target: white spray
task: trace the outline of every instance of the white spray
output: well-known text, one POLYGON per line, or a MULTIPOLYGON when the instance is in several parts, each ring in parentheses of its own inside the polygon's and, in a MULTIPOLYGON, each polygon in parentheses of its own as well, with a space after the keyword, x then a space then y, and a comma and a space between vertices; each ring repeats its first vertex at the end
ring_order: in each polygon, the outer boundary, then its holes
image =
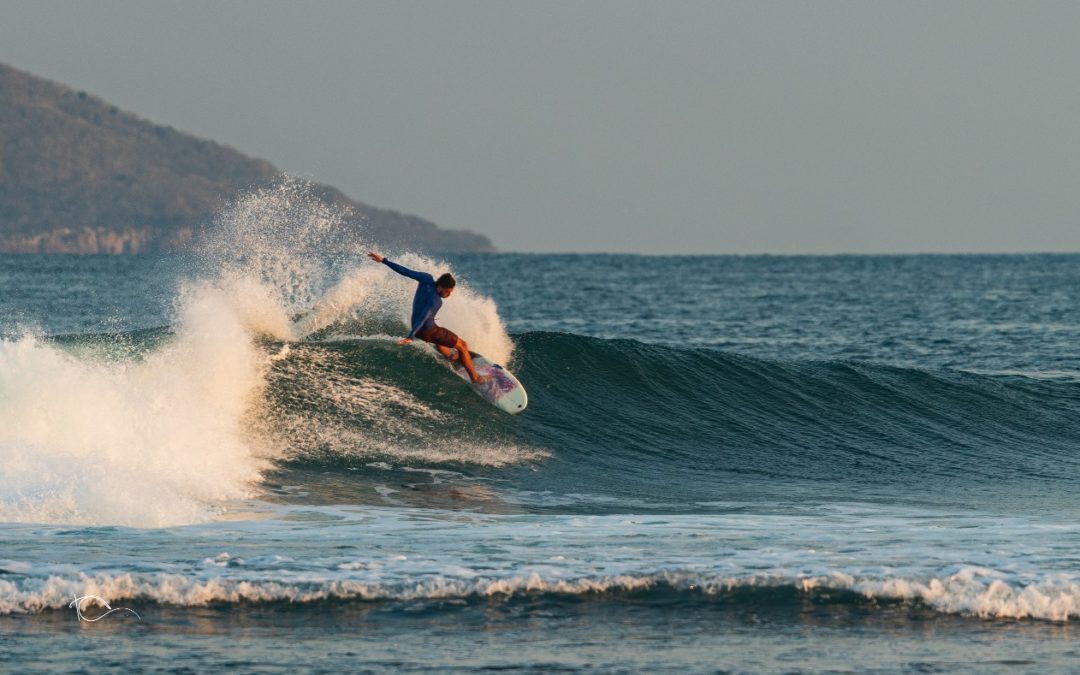
MULTIPOLYGON (((179 285, 171 340, 133 361, 64 349, 42 338, 30 336, 0 341, 0 520, 124 525, 156 527, 204 521, 220 513, 228 501, 256 496, 262 471, 288 446, 274 441, 273 419, 265 415, 264 389, 275 358, 289 358, 280 348, 263 346, 266 339, 294 340, 341 325, 373 325, 406 334, 414 283, 365 258, 366 245, 345 219, 298 181, 284 180, 278 186, 246 195, 223 213, 203 245, 201 273, 179 285)), ((438 321, 464 338, 473 349, 505 363, 513 348, 492 301, 470 290, 466 279, 444 306, 438 321)), ((366 406, 378 413, 378 401, 393 399, 422 419, 435 413, 388 383, 369 383, 364 387, 343 386, 323 392, 328 396, 339 390, 343 406, 366 406)), ((310 433, 340 440, 333 447, 416 457, 418 450, 362 442, 363 430, 308 425, 310 433)), ((461 448, 438 457, 497 464, 532 455, 515 448, 461 448)), ((410 254, 395 258, 407 266, 438 273, 450 270, 447 264, 410 254)))

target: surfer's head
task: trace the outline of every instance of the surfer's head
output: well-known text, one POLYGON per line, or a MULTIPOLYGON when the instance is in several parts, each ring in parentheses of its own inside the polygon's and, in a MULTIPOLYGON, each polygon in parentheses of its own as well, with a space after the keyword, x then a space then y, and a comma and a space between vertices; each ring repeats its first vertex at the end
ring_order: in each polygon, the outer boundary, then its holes
POLYGON ((436 281, 436 289, 439 295, 443 298, 449 297, 456 285, 456 281, 452 275, 448 273, 443 273, 436 281))

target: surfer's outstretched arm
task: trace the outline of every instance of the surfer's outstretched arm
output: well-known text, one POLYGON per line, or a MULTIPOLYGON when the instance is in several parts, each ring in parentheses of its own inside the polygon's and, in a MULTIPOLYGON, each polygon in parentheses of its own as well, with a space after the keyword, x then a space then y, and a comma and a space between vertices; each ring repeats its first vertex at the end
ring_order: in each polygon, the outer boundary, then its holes
POLYGON ((399 274, 413 279, 421 283, 425 282, 434 283, 434 279, 429 273, 415 271, 393 262, 377 253, 373 252, 369 252, 368 256, 376 262, 384 264, 399 274))

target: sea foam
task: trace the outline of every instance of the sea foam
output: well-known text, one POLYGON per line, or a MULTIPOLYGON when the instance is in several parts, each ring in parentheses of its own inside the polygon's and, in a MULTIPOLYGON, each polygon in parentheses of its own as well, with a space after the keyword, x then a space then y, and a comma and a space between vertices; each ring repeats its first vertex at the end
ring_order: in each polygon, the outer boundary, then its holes
POLYGON ((739 602, 735 595, 785 589, 807 600, 827 592, 850 592, 872 600, 887 602, 919 602, 941 613, 992 619, 1030 619, 1064 622, 1080 618, 1080 585, 1049 579, 1019 587, 1000 580, 960 579, 956 576, 916 580, 903 578, 857 578, 841 572, 817 577, 792 577, 764 574, 729 576, 680 570, 604 576, 571 576, 527 570, 501 576, 466 574, 430 574, 396 581, 377 579, 378 574, 368 574, 359 579, 344 567, 339 570, 299 575, 278 571, 272 577, 242 575, 194 576, 171 573, 97 573, 68 576, 25 577, 15 581, 0 580, 0 614, 33 613, 51 609, 64 609, 75 594, 100 596, 112 603, 134 600, 180 606, 198 606, 214 603, 318 603, 330 600, 433 601, 551 595, 566 596, 600 596, 635 592, 643 600, 652 592, 681 594, 739 602))
POLYGON ((252 341, 250 328, 236 310, 235 294, 211 285, 199 284, 184 290, 174 339, 134 361, 70 354, 56 345, 31 336, 0 342, 0 445, 4 461, 0 463, 0 516, 3 520, 160 526, 205 520, 214 514, 213 503, 249 496, 265 461, 246 440, 244 417, 260 393, 267 360, 252 341))

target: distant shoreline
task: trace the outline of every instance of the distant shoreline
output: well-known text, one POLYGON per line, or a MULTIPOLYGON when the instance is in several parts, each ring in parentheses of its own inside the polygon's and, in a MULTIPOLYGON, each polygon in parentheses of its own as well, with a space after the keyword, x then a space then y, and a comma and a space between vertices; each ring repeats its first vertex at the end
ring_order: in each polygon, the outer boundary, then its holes
POLYGON ((492 251, 496 249, 488 237, 465 230, 446 230, 423 218, 356 202, 334 187, 292 179, 265 160, 249 157, 227 146, 154 123, 124 111, 95 96, 0 64, 0 196, 0 251, 14 253, 134 254, 183 249, 233 200, 250 191, 297 182, 306 186, 308 198, 340 216, 342 237, 361 231, 370 243, 413 250, 492 251))
MULTIPOLYGON (((926 252, 918 253, 679 253, 584 252, 550 252, 479 250, 462 251, 431 249, 429 253, 456 255, 487 255, 531 257, 604 258, 667 258, 690 259, 716 258, 721 259, 898 259, 913 258, 963 258, 974 259, 1042 257, 1055 257, 1059 258, 1080 257, 1080 252, 979 252, 957 253, 926 252)), ((90 256, 117 257, 168 254, 181 255, 195 250, 186 246, 164 248, 155 246, 131 250, 127 248, 122 250, 103 248, 95 250, 67 248, 48 248, 44 250, 31 250, 27 248, 4 248, 4 242, 0 242, 0 256, 90 256)))

